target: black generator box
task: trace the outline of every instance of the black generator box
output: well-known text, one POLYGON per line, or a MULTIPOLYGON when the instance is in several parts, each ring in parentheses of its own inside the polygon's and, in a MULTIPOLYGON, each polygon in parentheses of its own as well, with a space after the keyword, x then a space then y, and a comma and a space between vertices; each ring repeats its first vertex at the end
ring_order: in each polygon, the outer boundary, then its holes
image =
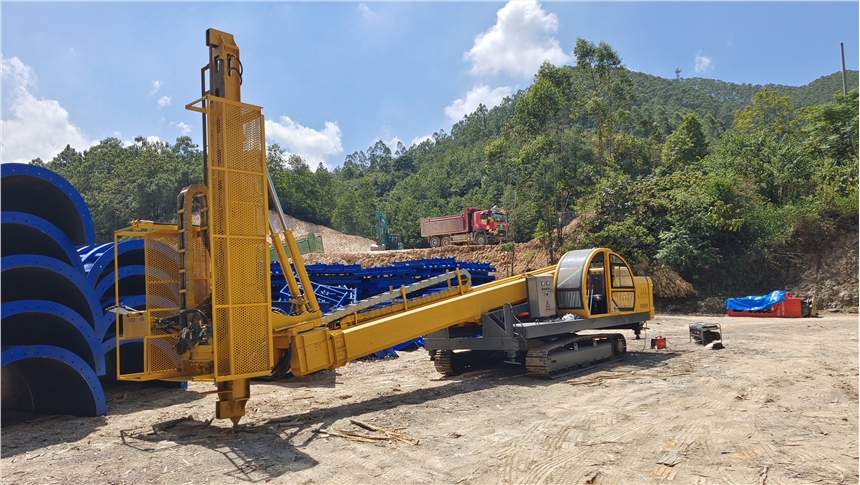
POLYGON ((713 341, 722 340, 721 324, 711 323, 691 323, 689 327, 690 340, 702 345, 706 345, 713 341))

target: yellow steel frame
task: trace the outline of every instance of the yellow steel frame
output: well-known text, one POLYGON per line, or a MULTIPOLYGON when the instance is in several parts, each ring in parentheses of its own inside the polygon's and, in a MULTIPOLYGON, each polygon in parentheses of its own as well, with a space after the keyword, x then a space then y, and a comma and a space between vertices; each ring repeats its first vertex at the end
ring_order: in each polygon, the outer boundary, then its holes
POLYGON ((226 381, 268 375, 274 365, 274 350, 272 344, 271 303, 268 232, 268 179, 265 154, 264 120, 260 107, 208 95, 201 98, 202 107, 188 107, 206 113, 209 145, 208 178, 210 186, 209 201, 209 229, 212 275, 212 321, 215 342, 213 351, 215 381, 226 381))
MULTIPOLYGON (((143 380, 184 378, 211 379, 214 375, 208 375, 205 366, 189 366, 173 348, 178 338, 178 333, 157 329, 152 326, 152 319, 175 316, 179 312, 178 229, 176 225, 155 223, 148 221, 133 221, 130 227, 116 231, 114 237, 115 256, 114 260, 116 280, 115 287, 115 298, 118 306, 120 300, 121 286, 119 271, 118 243, 121 238, 142 238, 144 242, 145 266, 146 312, 134 316, 133 332, 125 332, 126 316, 118 316, 115 327, 117 337, 116 358, 117 378, 123 380, 143 380), (122 373, 121 365, 122 343, 142 339, 143 349, 143 368, 141 372, 122 373)), ((189 275, 190 284, 198 289, 198 297, 208 284, 207 264, 197 264, 193 273, 189 275)), ((194 228, 193 246, 202 248, 199 228, 194 228)))

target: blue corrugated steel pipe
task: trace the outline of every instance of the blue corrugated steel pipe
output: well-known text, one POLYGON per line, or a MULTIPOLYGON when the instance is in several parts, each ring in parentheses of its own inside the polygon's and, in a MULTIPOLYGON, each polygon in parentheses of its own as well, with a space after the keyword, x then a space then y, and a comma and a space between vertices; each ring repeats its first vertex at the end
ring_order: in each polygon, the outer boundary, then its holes
MULTIPOLYGON (((147 268, 142 265, 131 265, 129 266, 121 266, 119 270, 120 288, 120 298, 146 293, 146 276, 147 268)), ((114 304, 116 298, 115 283, 115 274, 112 270, 103 277, 94 290, 102 306, 107 307, 114 304)), ((164 289, 171 291, 168 297, 172 303, 164 306, 171 307, 177 307, 179 300, 179 290, 178 283, 166 284, 164 289)), ((169 282, 175 278, 155 267, 149 267, 148 270, 151 278, 169 282)))
POLYGON ((23 212, 37 216, 50 222, 62 231, 75 246, 93 244, 95 237, 93 220, 85 201, 76 188, 63 177, 45 168, 33 165, 17 163, 1 163, 0 168, 0 206, 5 211, 23 212))
POLYGON ((28 254, 48 256, 63 261, 84 274, 84 267, 75 247, 66 235, 52 223, 40 217, 22 212, 8 211, 4 210, 0 215, 0 223, 3 236, 0 240, 0 255, 7 256, 23 254, 28 254))
MULTIPOLYGON (((84 265, 86 270, 88 279, 94 287, 109 273, 113 273, 114 269, 114 247, 113 243, 107 243, 96 248, 86 254, 81 254, 81 248, 78 251, 84 261, 84 265)), ((119 254, 119 264, 120 268, 132 265, 145 265, 144 246, 144 239, 132 239, 134 240, 120 241, 117 245, 117 251, 119 254)))
POLYGON ((71 351, 49 345, 3 347, 0 353, 0 380, 3 384, 2 401, 2 408, 28 412, 51 414, 68 414, 89 417, 106 415, 106 406, 103 388, 95 373, 89 365, 71 351))
POLYGON ((103 243, 81 246, 77 246, 77 251, 83 263, 86 272, 88 273, 94 263, 103 253, 109 249, 112 250, 113 242, 103 243))
MULTIPOLYGON (((120 356, 122 360, 120 364, 123 374, 138 373, 144 371, 143 364, 144 360, 143 349, 143 339, 134 339, 122 341, 120 356)), ((105 375, 109 379, 115 380, 117 375, 116 368, 116 348, 117 340, 114 338, 106 340, 102 344, 102 353, 104 354, 107 371, 105 375)))
POLYGON ((0 339, 4 346, 17 345, 27 346, 44 344, 64 348, 74 353, 91 367, 97 375, 105 375, 104 353, 101 347, 101 338, 89 324, 78 313, 64 305, 50 301, 38 300, 20 300, 1 304, 0 311, 2 318, 0 325, 0 339))
MULTIPOLYGON (((143 339, 124 340, 121 345, 120 360, 120 364, 123 374, 136 373, 143 371, 144 352, 143 339)), ((107 372, 105 378, 113 380, 117 377, 116 368, 117 361, 116 348, 116 339, 106 340, 102 345, 102 347, 105 357, 107 372)), ((187 381, 165 381, 157 380, 152 382, 162 387, 187 389, 187 381)))
MULTIPOLYGON (((146 293, 146 267, 142 265, 132 265, 119 267, 120 293, 120 297, 137 295, 146 293)), ((98 296, 101 306, 106 307, 113 305, 116 300, 116 293, 115 289, 116 281, 116 274, 112 269, 101 280, 94 289, 95 293, 98 296)), ((178 285, 177 283, 176 299, 178 302, 178 285)), ((149 268, 154 271, 157 268, 149 268)))
POLYGON ((24 300, 44 300, 59 303, 75 311, 95 330, 97 335, 103 335, 105 331, 104 311, 99 304, 98 298, 84 275, 67 264, 51 257, 32 255, 16 255, 0 258, 0 270, 3 274, 0 278, 0 299, 3 303, 24 300))

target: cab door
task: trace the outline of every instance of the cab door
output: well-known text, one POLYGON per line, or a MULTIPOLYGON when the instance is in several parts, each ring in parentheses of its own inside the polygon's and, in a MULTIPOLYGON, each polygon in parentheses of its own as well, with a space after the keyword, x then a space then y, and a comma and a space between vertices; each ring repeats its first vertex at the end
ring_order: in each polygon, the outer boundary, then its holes
POLYGON ((626 261, 616 254, 609 252, 609 266, 608 270, 609 278, 609 301, 611 313, 625 313, 635 311, 636 294, 633 275, 626 261))

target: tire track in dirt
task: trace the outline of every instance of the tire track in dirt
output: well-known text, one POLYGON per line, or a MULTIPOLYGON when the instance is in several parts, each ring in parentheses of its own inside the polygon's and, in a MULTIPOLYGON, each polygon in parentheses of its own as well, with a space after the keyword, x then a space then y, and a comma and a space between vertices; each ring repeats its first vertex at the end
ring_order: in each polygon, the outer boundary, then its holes
POLYGON ((609 483, 624 483, 632 479, 628 470, 636 470, 641 464, 641 460, 619 451, 618 446, 630 448, 630 444, 624 438, 639 433, 652 434, 663 424, 663 420, 655 421, 648 409, 665 398, 666 389, 645 384, 638 388, 636 394, 616 396, 610 383, 598 393, 590 393, 588 399, 591 408, 577 408, 580 417, 570 424, 577 430, 577 439, 562 450, 540 450, 539 455, 545 457, 538 467, 528 468, 528 473, 518 479, 514 476, 509 477, 508 483, 533 484, 573 479, 573 483, 583 483, 587 480, 609 483), (606 470, 603 466, 607 463, 613 463, 612 470, 606 470), (606 451, 606 446, 614 446, 614 450, 606 451), (563 470, 563 474, 559 475, 559 470, 563 470))
MULTIPOLYGON (((571 424, 576 429, 586 429, 588 441, 572 443, 570 447, 555 446, 548 449, 540 445, 516 444, 510 446, 504 455, 514 466, 502 468, 501 483, 515 483, 523 485, 545 483, 556 470, 563 469, 565 477, 576 477, 577 482, 590 477, 598 466, 613 460, 614 453, 600 451, 601 446, 608 444, 624 445, 620 438, 636 433, 647 432, 653 425, 647 422, 634 425, 617 425, 613 419, 600 418, 594 419, 590 415, 577 422, 571 424), (595 423, 608 423, 601 426, 595 426, 595 423), (517 471, 525 471, 525 475, 520 475, 517 471)), ((556 419, 542 422, 539 429, 531 429, 529 433, 556 426, 556 419)), ((553 438, 549 443, 559 443, 559 439, 553 438)))

